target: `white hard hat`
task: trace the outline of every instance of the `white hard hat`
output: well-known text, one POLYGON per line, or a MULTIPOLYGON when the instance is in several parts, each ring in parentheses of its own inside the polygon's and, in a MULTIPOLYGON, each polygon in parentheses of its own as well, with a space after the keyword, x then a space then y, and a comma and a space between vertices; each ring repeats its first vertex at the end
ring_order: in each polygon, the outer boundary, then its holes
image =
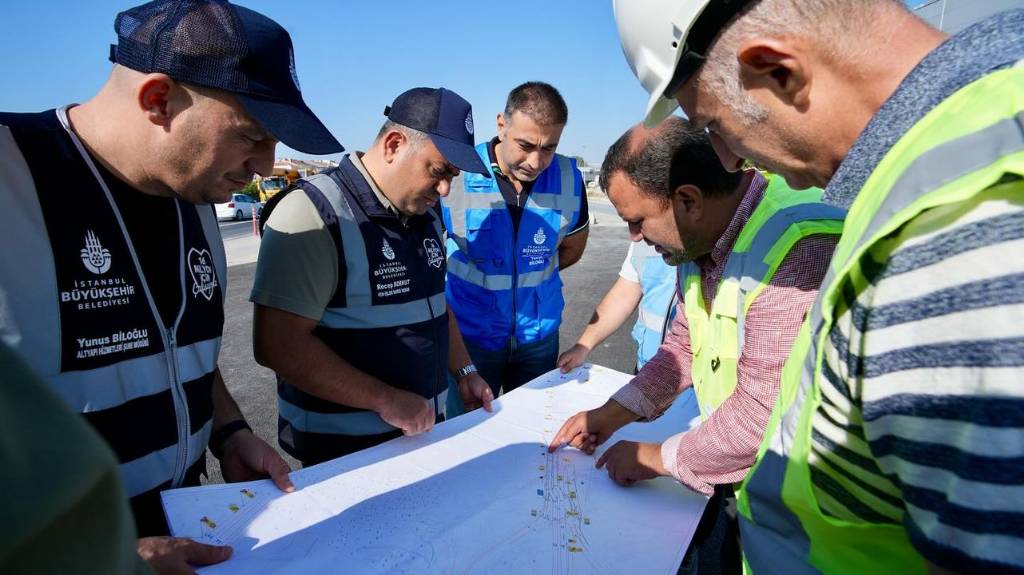
POLYGON ((631 69, 651 96, 645 113, 645 125, 656 125, 669 116, 678 106, 673 94, 701 65, 711 44, 718 33, 733 16, 749 4, 750 0, 613 0, 613 11, 624 54, 631 69))

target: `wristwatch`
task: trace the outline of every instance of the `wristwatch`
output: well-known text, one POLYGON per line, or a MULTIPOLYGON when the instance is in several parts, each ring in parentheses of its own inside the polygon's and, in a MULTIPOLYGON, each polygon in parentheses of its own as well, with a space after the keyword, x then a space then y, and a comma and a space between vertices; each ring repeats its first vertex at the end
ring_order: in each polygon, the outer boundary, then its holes
POLYGON ((456 373, 456 379, 459 380, 469 375, 469 374, 477 372, 477 367, 471 363, 459 369, 456 373))
POLYGON ((208 442, 208 446, 211 452, 217 459, 221 459, 223 454, 223 447, 229 437, 235 433, 244 429, 252 431, 248 423, 243 419, 238 419, 227 423, 212 432, 208 442))

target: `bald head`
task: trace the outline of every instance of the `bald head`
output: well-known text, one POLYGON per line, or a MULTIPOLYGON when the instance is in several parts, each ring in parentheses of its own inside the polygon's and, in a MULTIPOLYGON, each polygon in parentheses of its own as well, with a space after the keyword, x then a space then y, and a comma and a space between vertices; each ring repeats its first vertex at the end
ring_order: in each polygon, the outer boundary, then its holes
POLYGON ((692 185, 697 187, 706 195, 724 195, 734 191, 743 177, 743 173, 729 173, 722 166, 712 147, 705 130, 696 130, 684 119, 672 116, 651 129, 639 124, 629 129, 610 147, 603 162, 599 179, 600 186, 607 192, 613 175, 620 172, 648 195, 668 201, 674 189, 682 185, 692 185))

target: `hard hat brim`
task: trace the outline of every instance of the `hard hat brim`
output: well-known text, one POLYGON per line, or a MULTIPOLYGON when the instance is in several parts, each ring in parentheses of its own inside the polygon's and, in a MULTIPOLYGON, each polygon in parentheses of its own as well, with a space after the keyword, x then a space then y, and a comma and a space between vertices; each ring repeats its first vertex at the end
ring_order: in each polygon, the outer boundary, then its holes
POLYGON ((652 128, 656 126, 674 113, 678 108, 683 117, 686 117, 676 100, 662 97, 663 88, 661 88, 653 94, 648 104, 643 122, 645 127, 652 128))

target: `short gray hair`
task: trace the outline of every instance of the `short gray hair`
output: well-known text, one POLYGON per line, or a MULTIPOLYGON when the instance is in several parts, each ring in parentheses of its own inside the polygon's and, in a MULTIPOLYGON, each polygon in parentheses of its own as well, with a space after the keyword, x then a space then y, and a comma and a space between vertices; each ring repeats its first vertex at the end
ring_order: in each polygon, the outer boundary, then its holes
POLYGON ((375 138, 374 143, 379 141, 392 131, 396 131, 401 133, 405 136, 408 143, 410 151, 418 149, 428 138, 426 133, 403 125, 388 119, 384 123, 375 138))
POLYGON ((747 125, 757 124, 767 119, 767 111, 747 94, 742 84, 737 53, 741 44, 752 37, 792 35, 813 39, 826 58, 835 61, 858 57, 871 48, 863 40, 881 20, 882 12, 894 9, 907 10, 897 0, 758 0, 730 22, 712 44, 708 52, 707 60, 697 75, 697 82, 706 92, 715 94, 747 125))

